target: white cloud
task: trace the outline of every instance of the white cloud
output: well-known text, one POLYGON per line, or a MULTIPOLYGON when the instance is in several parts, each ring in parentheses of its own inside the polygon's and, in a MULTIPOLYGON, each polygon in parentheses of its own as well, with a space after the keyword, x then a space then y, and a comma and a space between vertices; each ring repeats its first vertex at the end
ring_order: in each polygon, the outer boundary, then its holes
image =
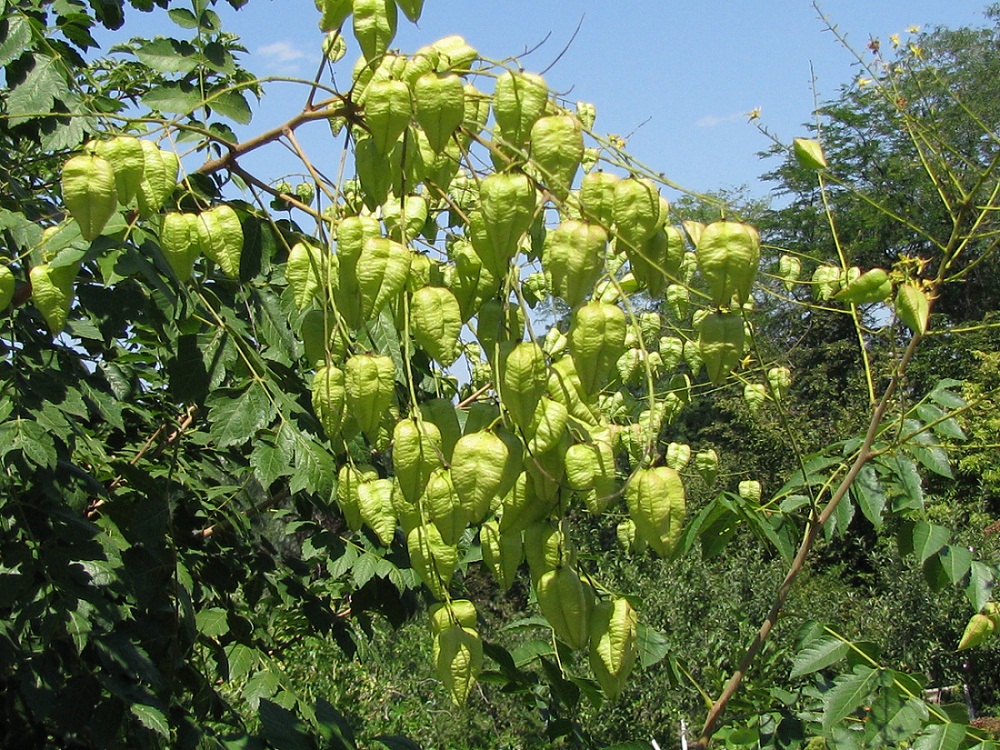
POLYGON ((696 125, 703 128, 711 128, 719 125, 744 119, 747 115, 743 112, 738 112, 725 115, 707 115, 697 120, 696 125))
POLYGON ((306 57, 306 53, 293 44, 286 41, 278 41, 258 48, 258 52, 262 55, 267 58, 284 72, 294 72, 298 66, 293 62, 306 57))

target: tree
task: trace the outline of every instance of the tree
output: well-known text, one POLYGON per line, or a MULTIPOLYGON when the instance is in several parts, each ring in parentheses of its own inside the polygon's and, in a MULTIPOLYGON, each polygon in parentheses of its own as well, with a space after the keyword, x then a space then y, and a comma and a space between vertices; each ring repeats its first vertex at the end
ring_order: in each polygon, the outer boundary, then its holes
MULTIPOLYGON (((973 574, 969 598, 989 618, 994 567, 966 556, 943 527, 925 520, 918 470, 949 470, 940 442, 961 402, 952 382, 936 385, 915 405, 901 398, 908 366, 927 332, 929 309, 968 242, 909 226, 938 248, 928 268, 902 264, 878 299, 850 284, 840 298, 863 351, 889 340, 883 370, 862 357, 870 399, 863 432, 807 453, 784 409, 790 373, 756 344, 754 302, 766 313, 774 290, 756 280, 760 236, 741 221, 683 222, 660 195, 657 175, 594 130, 594 107, 563 102, 538 75, 485 62, 463 38, 450 36, 408 55, 390 50, 400 11, 415 21, 422 2, 324 0, 318 4, 328 55, 299 112, 280 127, 238 143, 228 122, 249 122, 261 84, 239 65, 240 42, 225 32, 210 0, 82 3, 23 0, 2 5, 4 240, 0 432, 4 665, 0 710, 9 743, 27 746, 357 745, 350 724, 333 706, 296 688, 281 657, 308 633, 328 633, 351 654, 378 611, 396 619, 428 595, 435 664, 444 689, 455 704, 466 702, 489 658, 506 692, 528 692, 546 706, 550 739, 587 740, 563 713, 585 695, 595 702, 619 697, 641 649, 667 656, 633 593, 602 585, 599 561, 578 556, 575 538, 586 514, 664 559, 701 547, 723 552, 735 526, 747 527, 788 569, 769 614, 710 713, 698 742, 708 744, 821 535, 842 537, 856 507, 880 530, 888 518, 909 524, 905 539, 937 575, 958 584, 973 574), (773 407, 797 469, 763 505, 750 487, 709 496, 687 519, 687 446, 667 438, 687 403, 731 387, 773 407), (552 635, 528 667, 480 635, 479 612, 461 587, 480 557, 502 587, 525 574, 552 635), (111 59, 87 60, 93 26, 122 27, 126 13, 168 9, 178 38, 132 39, 111 59), (322 175, 298 146, 297 129, 317 120, 344 138, 345 178, 322 175), (269 184, 245 168, 244 155, 281 143, 296 153, 309 180, 297 186, 269 184), (347 90, 331 83, 348 19, 363 53, 347 90), (870 335, 857 310, 891 293, 900 324, 870 335), (553 324, 532 311, 549 298, 570 316, 553 324), (643 314, 639 304, 663 296, 671 316, 643 314), (204 160, 180 167, 179 143, 204 160)), ((819 728, 779 717, 780 736, 842 735, 846 718, 871 694, 912 707, 899 738, 975 737, 968 723, 926 707, 909 678, 872 663, 837 681, 819 728)), ((794 665, 799 676, 827 668, 851 646, 813 626, 794 665)), ((975 175, 988 202, 951 214, 977 243, 995 206, 991 162, 975 175)), ((719 457, 704 448, 691 464, 712 486, 719 457)), ((930 173, 960 183, 968 177, 949 163, 927 160, 930 173)))

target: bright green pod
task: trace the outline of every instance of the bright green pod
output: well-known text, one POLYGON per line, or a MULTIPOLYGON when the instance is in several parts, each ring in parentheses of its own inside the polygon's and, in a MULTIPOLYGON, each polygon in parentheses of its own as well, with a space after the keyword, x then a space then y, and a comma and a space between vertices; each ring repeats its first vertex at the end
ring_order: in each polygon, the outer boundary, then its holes
POLYGON ((759 503, 762 495, 762 488, 760 482, 756 480, 744 480, 738 483, 738 493, 741 498, 752 503, 759 503))
POLYGON ((626 598, 616 598, 610 601, 602 601, 594 608, 590 623, 590 664, 595 677, 607 697, 613 701, 620 696, 626 680, 639 656, 638 629, 638 615, 626 598))
POLYGON ((559 402, 543 396, 538 403, 531 423, 525 431, 525 435, 528 439, 527 448, 530 453, 534 455, 544 454, 556 448, 565 436, 569 420, 569 415, 567 407, 559 402))
POLYGON ((714 385, 721 385, 729 374, 738 364, 743 355, 744 345, 744 323, 741 315, 727 312, 714 312, 707 315, 701 322, 699 328, 699 346, 702 360, 710 380, 714 385))
POLYGON ((362 432, 373 442, 377 436, 383 419, 395 400, 396 369, 393 359, 387 355, 360 354, 350 357, 344 365, 346 405, 362 432))
POLYGON ((518 570, 524 559, 524 549, 520 532, 501 532, 499 524, 494 520, 483 524, 480 530, 480 539, 483 561, 500 587, 505 591, 509 590, 516 579, 518 570))
POLYGON ((543 116, 532 125, 530 132, 530 158, 541 174, 541 181, 559 201, 566 201, 574 179, 582 161, 584 150, 584 144, 581 124, 578 119, 570 114, 543 116))
POLYGON ((377 60, 385 53, 396 34, 398 19, 396 0, 353 0, 353 30, 365 59, 370 63, 377 60))
POLYGON ((465 530, 472 521, 471 510, 461 502, 454 486, 450 469, 439 467, 431 472, 421 501, 421 505, 428 517, 437 528, 445 544, 456 545, 460 541, 465 530))
POLYGON ((419 346, 425 350, 432 358, 443 366, 449 366, 456 360, 460 351, 458 340, 463 324, 459 302, 447 288, 427 286, 416 291, 412 296, 410 303, 410 331, 419 346))
POLYGON ((200 214, 196 223, 200 252, 218 265, 225 275, 232 279, 239 279, 240 264, 244 247, 244 235, 239 217, 235 210, 227 204, 221 204, 200 214))
POLYGON ((778 275, 782 280, 783 285, 786 291, 791 292, 793 289, 801 274, 802 266, 800 259, 794 256, 783 254, 779 257, 778 275))
POLYGON ((338 283, 335 287, 334 294, 337 310, 350 328, 354 329, 359 327, 363 321, 361 307, 361 298, 358 274, 358 266, 365 244, 368 240, 381 237, 381 228, 378 220, 371 216, 349 216, 340 221, 337 228, 338 283))
POLYGON ((423 420, 434 424, 438 429, 441 435, 441 449, 445 461, 451 463, 454 449, 463 432, 458 420, 458 412, 451 400, 443 398, 435 398, 420 404, 420 412, 423 420))
POLYGON ((437 636, 436 671, 438 678, 445 687, 454 705, 463 706, 483 667, 483 645, 477 631, 457 625, 452 625, 437 636))
POLYGON ((328 438, 332 440, 339 436, 344 419, 344 411, 346 400, 343 371, 333 366, 323 366, 317 370, 312 380, 311 389, 313 410, 328 438))
POLYGON ((144 152, 139 139, 131 136, 117 136, 109 140, 93 142, 93 147, 97 154, 105 158, 112 166, 114 172, 118 203, 122 205, 127 205, 134 199, 140 188, 144 170, 145 162, 144 152))
POLYGON ((699 451, 695 455, 694 460, 696 469, 707 486, 713 484, 718 474, 719 466, 719 458, 717 452, 713 449, 707 448, 699 451))
POLYGON ((180 282, 186 282, 190 278, 201 247, 197 227, 198 215, 173 212, 163 215, 159 237, 161 252, 180 282))
POLYGON ((859 305, 886 301, 892 294, 892 283, 888 273, 884 269, 874 268, 862 274, 850 282, 834 296, 835 300, 849 304, 859 305))
POLYGON ((463 323, 469 321, 487 299, 494 297, 499 288, 499 283, 495 276, 486 268, 471 243, 466 240, 457 240, 449 250, 449 255, 455 265, 449 278, 449 286, 459 303, 463 323))
POLYGON ((680 231, 674 227, 667 226, 657 230, 638 247, 633 247, 626 243, 625 250, 630 263, 632 273, 638 283, 644 286, 650 295, 656 297, 661 296, 669 281, 678 277, 685 252, 683 237, 680 231))
POLYGON ((373 319, 392 300, 396 299, 403 291, 409 276, 411 261, 411 253, 404 245, 386 238, 366 239, 356 267, 356 274, 360 298, 360 315, 362 321, 373 319))
POLYGON ((359 486, 365 482, 373 482, 379 478, 375 469, 368 465, 355 466, 346 462, 338 471, 338 481, 336 495, 338 504, 350 529, 357 532, 361 529, 363 522, 359 497, 359 486))
POLYGON ((321 13, 321 18, 319 22, 319 27, 322 31, 327 32, 335 31, 339 29, 352 12, 353 0, 315 0, 316 7, 321 13))
POLYGON ((908 282, 899 286, 895 301, 894 308, 900 321, 910 329, 914 334, 922 335, 926 333, 929 321, 930 307, 930 301, 924 290, 914 283, 908 282))
POLYGON ((442 465, 441 440, 440 431, 433 423, 411 419, 402 419, 394 427, 392 457, 395 476, 404 498, 411 503, 417 503, 426 488, 431 472, 442 465))
POLYGON ((716 307, 730 307, 735 296, 736 304, 743 305, 748 301, 759 263, 760 253, 760 241, 758 232, 751 226, 736 222, 720 221, 709 224, 702 230, 695 253, 699 268, 710 289, 713 303, 716 307))
POLYGON ((451 476, 455 490, 472 523, 478 523, 485 517, 503 489, 505 469, 510 456, 506 442, 490 432, 475 432, 463 436, 456 442, 451 462, 451 476))
POLYGON ((415 82, 413 88, 413 97, 416 119, 426 135, 431 148, 436 153, 442 152, 450 141, 453 135, 465 118, 465 89, 461 78, 453 73, 428 72, 420 76, 415 82))
POLYGON ((73 285, 80 267, 80 263, 58 266, 53 266, 47 262, 31 267, 29 274, 32 301, 35 307, 42 315, 50 331, 54 335, 62 331, 65 326, 74 295, 73 285))
POLYGON ((384 156, 388 155, 408 126, 413 115, 413 107, 409 85, 402 81, 390 79, 372 80, 365 90, 365 120, 377 151, 384 156))
POLYGON ((689 463, 691 458, 691 449, 689 445, 676 442, 671 442, 667 447, 665 456, 665 460, 668 466, 678 472, 683 471, 689 463))
POLYGON ((397 518, 392 502, 393 482, 389 479, 376 479, 359 483, 357 489, 360 514, 363 521, 376 535, 384 546, 388 546, 392 543, 397 523, 397 518))
POLYGON ((574 649, 582 649, 588 646, 590 635, 590 621, 594 598, 593 592, 589 584, 583 581, 572 567, 560 567, 542 574, 536 585, 536 595, 540 610, 546 618, 559 640, 574 649))
POLYGON ((572 309, 590 297, 598 281, 605 272, 604 262, 608 239, 607 233, 601 226, 574 220, 565 220, 546 235, 542 253, 542 265, 549 277, 552 293, 563 299, 572 309))
POLYGON ((136 198, 140 216, 145 219, 158 212, 164 205, 175 189, 180 165, 177 155, 172 152, 163 150, 150 141, 141 139, 140 146, 143 150, 143 172, 136 198))
POLYGON ((667 217, 664 204, 655 185, 649 180, 629 177, 618 181, 614 186, 613 205, 613 214, 616 235, 622 250, 630 248, 637 250, 665 224, 667 217))
POLYGON ((531 226, 535 214, 537 199, 535 188, 525 173, 493 173, 486 177, 480 185, 480 209, 485 232, 496 258, 496 264, 487 263, 488 258, 483 258, 485 266, 498 278, 502 278, 509 262, 517 254, 520 242, 531 226))
POLYGON ((543 77, 534 73, 505 71, 497 79, 493 97, 493 108, 496 121, 508 141, 515 147, 519 147, 526 143, 535 122, 544 115, 548 99, 548 89, 543 77))
POLYGON ((614 174, 601 171, 596 171, 586 174, 581 180, 579 201, 582 214, 585 220, 598 224, 610 232, 614 224, 614 205, 615 187, 620 182, 621 178, 614 174))
POLYGON ((594 395, 606 386, 618 359, 624 351, 627 326, 624 312, 616 306, 598 302, 590 302, 574 310, 569 331, 569 347, 584 393, 594 395))
POLYGON ((468 629, 476 628, 478 621, 478 615, 474 603, 466 599, 454 599, 431 605, 429 609, 430 626, 432 634, 437 635, 453 625, 459 625, 468 629))
POLYGON ((285 276, 291 290, 296 307, 300 310, 311 308, 316 302, 324 306, 328 301, 323 289, 332 291, 333 285, 338 281, 337 256, 329 254, 326 250, 318 247, 309 242, 296 242, 291 249, 285 267, 285 276))
POLYGON ((0 265, 0 312, 6 310, 12 302, 15 290, 15 279, 13 273, 7 265, 0 265))
POLYGON ((407 544, 411 566, 436 599, 443 601, 448 598, 448 586, 459 561, 457 548, 444 542, 436 526, 432 522, 412 528, 407 535, 407 544))
POLYGON ((396 0, 399 7, 403 12, 407 19, 414 23, 418 21, 422 12, 424 0, 396 0))
POLYGON ((78 225, 83 239, 89 242, 99 236, 108 221, 118 208, 118 202, 115 175, 111 162, 101 156, 93 153, 87 153, 70 158, 63 166, 61 174, 61 184, 63 200, 69 212, 78 225))
POLYGON ((684 488, 679 473, 668 467, 663 466, 649 469, 639 469, 630 478, 624 490, 630 516, 636 525, 637 532, 660 557, 668 557, 680 541, 686 513, 686 504, 684 488))
POLYGON ((547 389, 547 367, 544 352, 535 342, 520 342, 501 357, 500 374, 500 390, 501 402, 515 424, 526 430, 531 425, 539 401, 547 389))

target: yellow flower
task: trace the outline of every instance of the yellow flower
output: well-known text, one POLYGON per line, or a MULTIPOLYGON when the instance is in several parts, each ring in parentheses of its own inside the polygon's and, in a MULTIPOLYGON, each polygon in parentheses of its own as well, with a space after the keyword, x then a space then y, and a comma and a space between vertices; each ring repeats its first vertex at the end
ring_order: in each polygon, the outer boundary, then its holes
POLYGON ((898 48, 900 43, 900 39, 898 34, 890 34, 890 40, 893 48, 898 48))

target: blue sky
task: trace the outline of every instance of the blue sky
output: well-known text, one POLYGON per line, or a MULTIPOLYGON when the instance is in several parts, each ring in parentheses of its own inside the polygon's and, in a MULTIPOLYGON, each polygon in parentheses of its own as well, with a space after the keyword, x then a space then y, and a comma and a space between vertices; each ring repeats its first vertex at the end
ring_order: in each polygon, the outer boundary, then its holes
MULTIPOLYGON (((572 45, 545 76, 551 88, 597 105, 596 131, 630 136, 629 149, 641 160, 681 185, 698 191, 747 184, 757 196, 768 189, 756 179, 767 167, 756 155, 770 144, 747 119, 746 113, 759 107, 762 124, 786 142, 805 133, 802 123, 810 120, 814 102, 812 71, 819 100, 832 97, 859 72, 854 55, 839 44, 809 0, 712 0, 682 3, 659 0, 499 0, 488 2, 465 0, 427 0, 418 27, 401 18, 395 46, 407 52, 449 34, 461 34, 485 56, 500 59, 546 43, 521 62, 527 70, 548 69, 583 21, 572 45)), ((316 68, 321 40, 313 0, 252 0, 242 11, 224 13, 228 28, 241 36, 251 54, 245 64, 257 75, 311 76, 316 68)), ((910 27, 956 26, 985 23, 981 0, 825 0, 819 8, 861 54, 870 37, 887 38, 910 27)), ((305 95, 299 86, 273 86, 247 134, 278 123, 300 109, 305 95)), ((301 132, 311 155, 328 146, 329 133, 320 122, 301 132)), ((283 150, 275 149, 254 163, 275 179, 287 163, 283 150)), ((345 77, 359 52, 353 43, 341 67, 345 77)), ((149 16, 135 33, 152 34, 149 16)))

